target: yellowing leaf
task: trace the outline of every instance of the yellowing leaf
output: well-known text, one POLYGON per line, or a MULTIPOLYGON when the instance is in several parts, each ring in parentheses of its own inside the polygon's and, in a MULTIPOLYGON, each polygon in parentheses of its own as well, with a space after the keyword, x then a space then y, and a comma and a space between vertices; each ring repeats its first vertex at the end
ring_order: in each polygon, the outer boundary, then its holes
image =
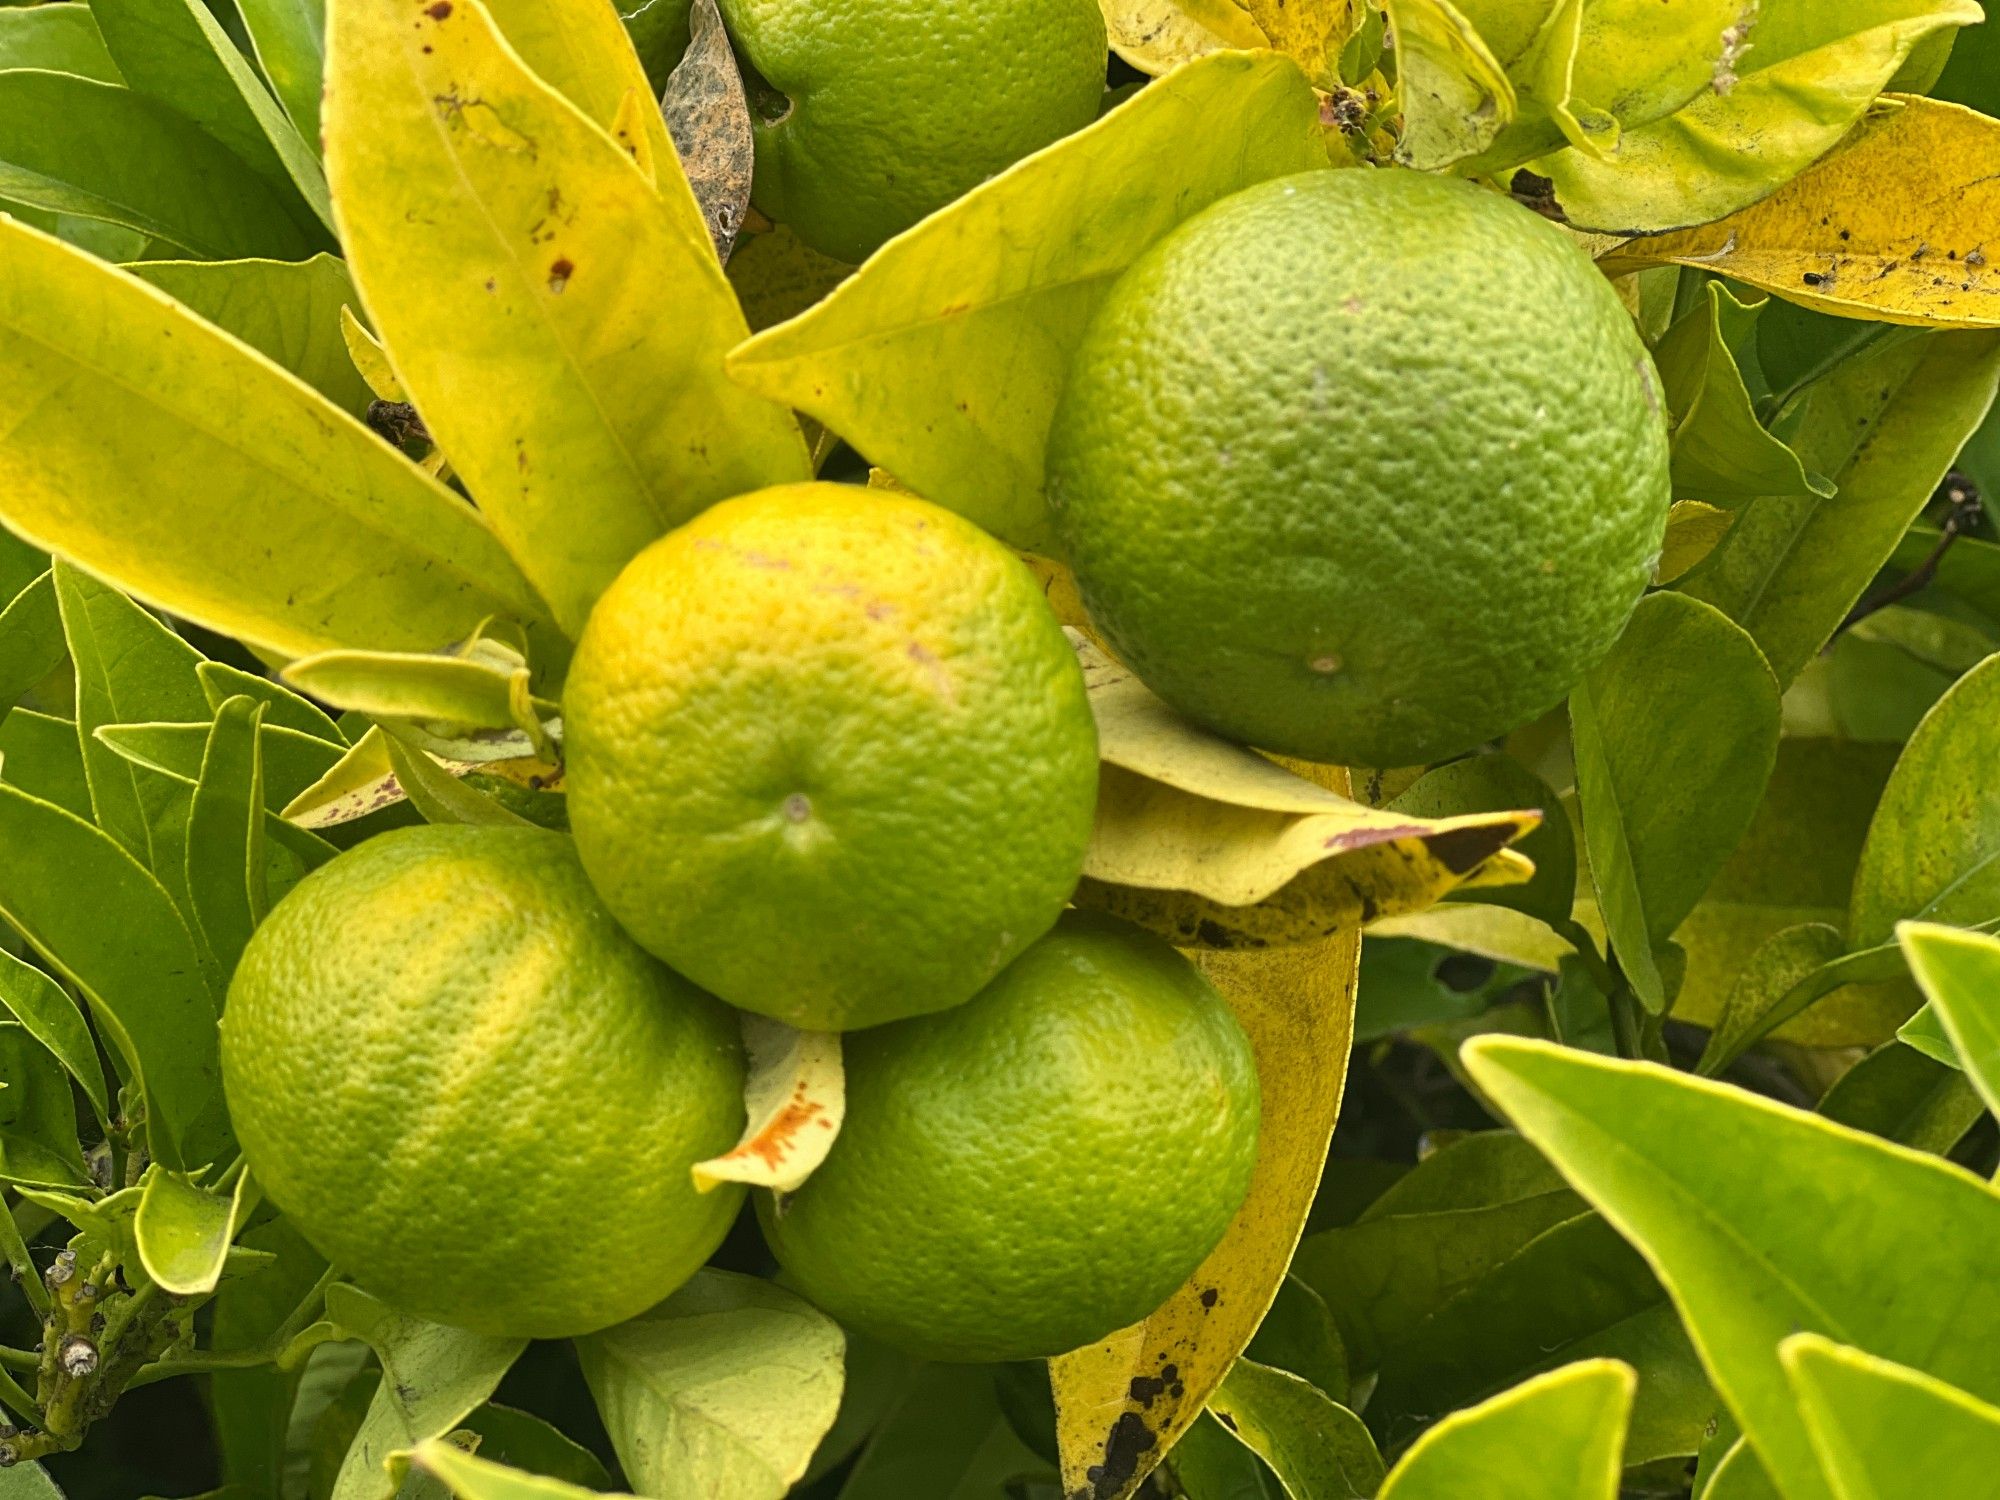
POLYGON ((1232 0, 1100 0, 1112 49, 1129 64, 1143 72, 1157 77, 1195 58, 1217 50, 1247 50, 1272 44, 1248 13, 1232 0))
POLYGON ((1316 84, 1326 86, 1334 82, 1341 49, 1354 28, 1359 7, 1354 0, 1241 0, 1242 7, 1273 47, 1292 57, 1316 84))
POLYGON ((741 1141, 725 1155, 695 1164, 691 1171, 697 1191, 708 1192, 728 1181, 772 1188, 781 1194, 796 1192, 829 1153, 845 1117, 844 1081, 839 1034, 801 1031, 765 1017, 745 1013, 740 1018, 750 1068, 744 1089, 747 1123, 741 1141))
POLYGON ((350 267, 400 380, 495 529, 572 634, 623 562, 658 535, 721 497, 807 475, 805 448, 791 416, 728 385, 720 358, 747 330, 705 237, 697 243, 633 159, 601 128, 522 66, 479 0, 430 7, 413 0, 337 0, 330 17, 326 122, 329 172, 350 267))
POLYGON ((1702 267, 1840 317, 1945 327, 2000 327, 2000 264, 2000 231, 2000 122, 1962 106, 1918 97, 1886 96, 1896 106, 1873 113, 1840 147, 1763 201, 1720 221, 1680 232, 1627 241, 1599 262, 1608 275, 1669 263, 1702 267))
MULTIPOLYGON (((1359 946, 1359 930, 1349 926, 1319 941, 1262 952, 1220 952, 1196 954, 1196 962, 1225 995, 1253 1045, 1262 1088, 1262 1120, 1258 1161, 1247 1198, 1220 1244, 1184 1286, 1144 1322, 1050 1362, 1065 1494, 1096 1500, 1125 1500, 1198 1416, 1259 1324, 1282 1284, 1314 1195, 1340 1104, 1351 1035, 1359 946)), ((1318 768, 1322 787, 1339 796, 1348 790, 1344 770, 1318 768)))
POLYGON ((1538 811, 1479 813, 1435 821, 1362 805, 1182 720, 1127 670, 1076 634, 1099 730, 1102 765, 1097 819, 1077 903, 1115 912, 1189 947, 1254 947, 1326 937, 1335 931, 1426 907, 1471 877, 1520 880, 1533 869, 1504 847, 1539 825, 1538 811))
POLYGON ((1269 54, 1216 53, 1189 63, 1085 129, 1026 159, 893 241, 810 312, 759 335, 729 356, 729 369, 747 387, 811 414, 927 499, 957 511, 1017 546, 1048 550, 1049 532, 1043 497, 1043 452, 1058 395, 1085 325, 1116 277, 1156 240, 1208 204, 1259 181, 1327 165, 1314 93, 1294 63, 1269 54))
POLYGON ((372 393, 378 400, 390 402, 406 402, 408 398, 395 374, 380 342, 359 320, 350 307, 343 306, 341 310, 341 331, 350 358, 372 393))
POLYGON ((1701 501, 1684 500, 1674 502, 1669 512, 1660 558, 1655 569, 1654 582, 1661 584, 1670 583, 1681 577, 1709 555, 1727 531, 1733 519, 1733 513, 1701 501))
POLYGON ((854 269, 805 245, 787 225, 778 224, 739 238, 727 267, 727 275, 741 303, 750 329, 760 331, 800 315, 824 298, 854 269))
POLYGON ((1435 169, 1482 151, 1517 113, 1518 101, 1513 85, 1471 22, 1450 0, 1389 0, 1387 8, 1395 44, 1404 127, 1395 155, 1404 164, 1421 169, 1435 169))
POLYGON ((155 290, 48 236, 0 216, 0 516, 13 531, 162 608, 286 658, 340 646, 428 649, 465 637, 488 615, 540 622, 543 606, 476 513, 345 413, 265 359, 155 290))

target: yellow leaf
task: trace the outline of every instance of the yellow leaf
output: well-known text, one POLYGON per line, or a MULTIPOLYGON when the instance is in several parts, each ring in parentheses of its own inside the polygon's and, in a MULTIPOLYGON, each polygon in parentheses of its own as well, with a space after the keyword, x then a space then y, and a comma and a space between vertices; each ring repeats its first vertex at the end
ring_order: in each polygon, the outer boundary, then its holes
POLYGON ((1700 501, 1685 500, 1674 502, 1669 513, 1661 554, 1655 569, 1655 584, 1668 584, 1682 577, 1709 554, 1727 531, 1734 518, 1734 513, 1700 501))
MULTIPOLYGON (((1267 1311, 1284 1277, 1314 1195, 1340 1106, 1351 1037, 1359 945, 1358 929, 1348 927, 1318 941, 1266 952, 1197 953, 1195 960, 1228 999, 1254 1048, 1262 1089, 1262 1119, 1258 1161, 1247 1198, 1219 1245, 1184 1286, 1144 1322, 1050 1362, 1065 1494, 1097 1500, 1124 1500, 1198 1416, 1267 1311)), ((1348 790, 1344 770, 1317 767, 1320 788, 1338 797, 1348 790)))
POLYGON ((1195 58, 1217 50, 1246 50, 1270 46, 1269 40, 1245 10, 1231 0, 1100 0, 1112 49, 1131 66, 1155 77, 1195 58))
POLYGON ((738 239, 726 271, 740 301, 749 327, 758 332, 801 315, 819 302, 852 273, 853 268, 806 246, 787 225, 779 224, 738 239))
POLYGON ((2000 122, 1960 105, 1910 96, 1883 96, 1897 106, 1870 115, 1843 145, 1760 203, 1701 228, 1627 241, 1598 262, 1611 276, 1670 262, 1708 269, 1806 306, 1850 318, 1951 328, 2000 327, 2000 213, 2000 122))
POLYGON ((1328 165, 1315 95, 1296 66, 1281 56, 1213 53, 1148 86, 1095 123, 1024 160, 892 241, 810 312, 758 335, 729 356, 729 370, 749 388, 811 414, 925 497, 958 512, 1019 547, 1048 547, 1043 494, 1043 457, 1053 413, 1073 353, 1093 312, 1119 274, 1159 238, 1210 203, 1259 181, 1328 165))
POLYGON ((1404 118, 1403 133, 1395 151, 1399 162, 1421 169, 1436 169, 1483 151, 1518 113, 1516 89, 1472 23, 1448 0, 1388 0, 1387 8, 1399 72, 1399 98, 1404 118))
POLYGON ((1098 723, 1102 765, 1097 819, 1076 903, 1117 913, 1189 947, 1257 947, 1313 940, 1384 917, 1422 909, 1470 879, 1486 884, 1519 882, 1533 867, 1504 847, 1539 825, 1540 813, 1524 811, 1428 820, 1363 805, 1181 719, 1132 674, 1073 631, 1098 723))
POLYGON ((1330 86, 1337 81, 1336 71, 1341 50, 1354 29, 1358 9, 1352 0, 1242 0, 1242 7, 1275 48, 1293 58, 1317 86, 1330 86))
POLYGON ((762 1016, 744 1013, 740 1017, 749 1066, 744 1090, 747 1124, 740 1142, 726 1154, 694 1165, 691 1169, 696 1190, 706 1193, 728 1181, 771 1188, 780 1194, 795 1192, 827 1157, 845 1117, 844 1079, 839 1034, 802 1031, 762 1016))
MULTIPOLYGON (((647 542, 715 501, 769 483, 807 478, 806 448, 789 413, 748 396, 723 377, 722 354, 748 331, 705 235, 691 239, 687 224, 605 129, 526 69, 479 0, 336 0, 329 13, 327 161, 349 266, 398 376, 490 523, 569 632, 577 632, 598 592, 647 542)), ((682 187, 674 156, 655 164, 682 187)))
POLYGON ((340 319, 343 339, 351 360, 376 399, 387 402, 406 403, 408 398, 390 365, 385 349, 348 306, 342 305, 340 319))

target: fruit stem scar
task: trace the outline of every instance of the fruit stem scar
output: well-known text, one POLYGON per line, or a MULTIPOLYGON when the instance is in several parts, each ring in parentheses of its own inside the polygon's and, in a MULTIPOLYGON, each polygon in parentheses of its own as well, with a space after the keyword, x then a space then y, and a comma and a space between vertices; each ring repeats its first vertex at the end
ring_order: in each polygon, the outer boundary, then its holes
POLYGON ((783 814, 788 821, 794 824, 802 824, 812 816, 812 806, 808 797, 803 793, 796 792, 787 796, 782 803, 783 814))
POLYGON ((1343 667, 1343 660, 1339 655, 1329 653, 1313 657, 1309 663, 1310 669, 1316 673, 1328 675, 1338 672, 1343 667))

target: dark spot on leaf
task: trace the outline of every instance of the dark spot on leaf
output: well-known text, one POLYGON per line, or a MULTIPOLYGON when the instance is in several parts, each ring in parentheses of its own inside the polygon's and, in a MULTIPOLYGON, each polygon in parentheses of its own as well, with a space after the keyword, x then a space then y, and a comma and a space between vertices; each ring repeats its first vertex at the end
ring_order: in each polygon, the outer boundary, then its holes
POLYGON ((1168 1382, 1162 1378, 1142 1375, 1132 1378, 1128 1388, 1128 1398, 1142 1407, 1150 1409, 1153 1402, 1164 1390, 1168 1382))
POLYGON ((1475 827, 1430 834, 1425 841, 1429 852, 1455 874, 1467 874, 1505 846, 1514 830, 1512 826, 1503 824, 1495 827, 1475 827))
POLYGON ((550 265, 548 284, 551 293, 560 294, 564 290, 574 271, 574 264, 567 258, 559 258, 550 265))
POLYGON ((1233 1432, 1238 1431, 1238 1425, 1231 1415, 1218 1410, 1215 1414, 1219 1420, 1233 1432))
POLYGON ((1140 1458, 1157 1445, 1157 1436, 1139 1415, 1128 1411, 1120 1415, 1106 1439, 1103 1464, 1088 1467, 1086 1472, 1091 1488, 1087 1493, 1096 1500, 1115 1494, 1137 1473, 1140 1458))
POLYGON ((1822 275, 1811 272, 1807 272, 1802 275, 1803 282, 1807 285, 1816 287, 1822 284, 1825 279, 1822 275))
POLYGON ((437 0, 428 7, 425 12, 435 20, 442 21, 452 15, 453 7, 451 0, 437 0))
POLYGON ((1211 1309, 1216 1306, 1219 1299, 1219 1291, 1215 1288, 1211 1287, 1202 1292, 1199 1299, 1204 1307, 1211 1309))

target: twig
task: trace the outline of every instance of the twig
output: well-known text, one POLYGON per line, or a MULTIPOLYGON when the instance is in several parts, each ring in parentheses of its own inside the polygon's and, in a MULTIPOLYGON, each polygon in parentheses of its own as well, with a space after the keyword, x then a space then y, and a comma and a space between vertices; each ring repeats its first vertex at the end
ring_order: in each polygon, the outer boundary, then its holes
POLYGON ((1856 604, 1841 624, 1840 631, 1845 631, 1863 619, 1918 592, 1933 580, 1944 557, 1958 538, 1977 524, 1983 512, 1982 500, 1977 488, 1968 477, 1953 470, 1940 487, 1939 495, 1948 502, 1950 509, 1941 526, 1938 540, 1926 557, 1905 576, 1856 604))
POLYGON ((0 1370, 0 1402, 31 1426, 39 1425, 42 1415, 41 1411, 30 1394, 4 1370, 0 1370))

